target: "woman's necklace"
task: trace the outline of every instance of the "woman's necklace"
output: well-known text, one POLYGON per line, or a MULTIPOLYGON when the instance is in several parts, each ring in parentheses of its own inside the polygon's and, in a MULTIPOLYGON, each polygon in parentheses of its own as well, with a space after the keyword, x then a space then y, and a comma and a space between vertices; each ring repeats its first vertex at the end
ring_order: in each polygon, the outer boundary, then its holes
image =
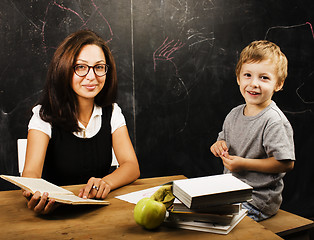
POLYGON ((83 123, 87 124, 89 123, 80 119, 78 120, 83 123))
MULTIPOLYGON (((78 114, 78 120, 78 121, 82 123, 83 126, 84 124, 84 129, 82 129, 83 134, 83 138, 86 138, 86 129, 85 129, 87 126, 89 122, 92 115, 93 108, 91 108, 91 110, 88 120, 89 121, 85 121, 80 118, 79 117, 80 115, 83 116, 87 116, 89 115, 84 114, 78 114)), ((87 112, 87 108, 85 107, 81 109, 85 109, 85 111, 82 111, 86 113, 87 112)), ((81 112, 80 110, 79 112, 81 112)))
MULTIPOLYGON (((87 127, 88 123, 88 122, 78 119, 82 124, 83 122, 84 127, 87 127)), ((86 129, 84 128, 83 130, 82 128, 83 138, 86 138, 86 129)))

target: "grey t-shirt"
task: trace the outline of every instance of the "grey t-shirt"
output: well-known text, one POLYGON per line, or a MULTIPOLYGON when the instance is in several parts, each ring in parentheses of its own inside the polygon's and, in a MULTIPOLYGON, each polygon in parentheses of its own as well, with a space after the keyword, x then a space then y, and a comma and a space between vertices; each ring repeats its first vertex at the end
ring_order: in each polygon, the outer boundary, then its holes
MULTIPOLYGON (((245 104, 235 107, 227 116, 223 125, 223 130, 219 133, 218 140, 225 140, 229 150, 229 154, 245 158, 256 159, 264 159, 270 157, 274 157, 278 160, 295 160, 293 133, 292 127, 282 111, 278 107, 272 100, 271 104, 262 111, 257 116, 247 116, 243 115, 245 104)), ((253 201, 249 202, 264 213, 270 216, 277 212, 282 202, 283 178, 285 173, 274 174, 249 171, 244 171, 231 174, 253 187, 253 201)), ((231 173, 225 167, 224 173, 231 173)))

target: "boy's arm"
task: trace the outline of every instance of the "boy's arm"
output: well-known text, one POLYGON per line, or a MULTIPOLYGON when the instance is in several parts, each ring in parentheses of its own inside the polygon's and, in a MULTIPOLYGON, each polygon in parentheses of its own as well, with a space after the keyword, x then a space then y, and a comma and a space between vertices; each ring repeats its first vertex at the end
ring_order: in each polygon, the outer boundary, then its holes
POLYGON ((292 170, 294 166, 294 161, 292 160, 277 160, 273 157, 268 158, 264 159, 249 159, 236 156, 233 156, 226 154, 220 157, 222 158, 224 166, 229 170, 232 172, 247 171, 252 171, 268 173, 278 173, 287 172, 292 170))

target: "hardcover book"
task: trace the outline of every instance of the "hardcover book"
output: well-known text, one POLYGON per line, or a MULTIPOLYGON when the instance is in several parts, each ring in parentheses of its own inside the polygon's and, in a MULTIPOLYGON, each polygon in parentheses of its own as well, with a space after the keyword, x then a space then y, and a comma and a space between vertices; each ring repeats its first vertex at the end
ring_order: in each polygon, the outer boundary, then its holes
POLYGON ((216 206, 211 206, 204 208, 196 209, 194 210, 187 207, 181 202, 178 200, 176 198, 173 204, 172 210, 176 212, 191 212, 204 213, 217 214, 224 215, 228 215, 232 214, 233 215, 238 214, 242 207, 242 204, 240 203, 229 204, 216 206))

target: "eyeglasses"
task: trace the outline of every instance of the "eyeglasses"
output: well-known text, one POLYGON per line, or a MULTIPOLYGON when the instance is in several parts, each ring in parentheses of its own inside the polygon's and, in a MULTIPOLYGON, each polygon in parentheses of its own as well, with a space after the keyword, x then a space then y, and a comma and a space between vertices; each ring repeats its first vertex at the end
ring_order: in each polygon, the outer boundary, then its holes
POLYGON ((85 64, 78 64, 73 67, 75 74, 81 77, 83 77, 87 75, 92 67, 94 74, 98 76, 98 77, 102 77, 102 76, 106 75, 107 72, 109 68, 109 65, 107 64, 97 64, 93 66, 89 66, 85 64))

